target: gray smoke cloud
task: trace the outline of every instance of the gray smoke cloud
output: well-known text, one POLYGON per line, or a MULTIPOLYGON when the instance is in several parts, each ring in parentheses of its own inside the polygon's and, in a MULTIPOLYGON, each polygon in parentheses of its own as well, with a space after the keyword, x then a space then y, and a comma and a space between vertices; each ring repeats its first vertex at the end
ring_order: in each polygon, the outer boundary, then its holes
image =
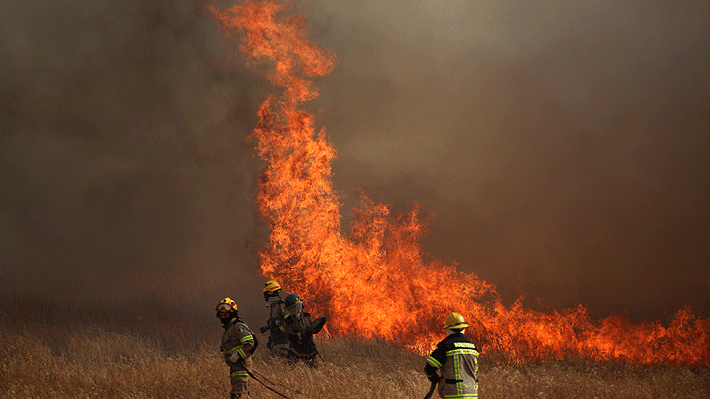
MULTIPOLYGON (((520 288, 558 308, 586 304, 595 316, 625 312, 634 319, 655 319, 690 304, 696 314, 710 316, 709 194, 710 190, 710 81, 709 4, 702 1, 599 2, 523 1, 317 1, 298 3, 309 19, 313 38, 339 55, 339 65, 331 75, 316 80, 322 96, 309 106, 328 131, 339 154, 334 166, 336 188, 346 194, 344 213, 357 198, 352 188, 361 187, 375 200, 406 210, 416 201, 434 218, 424 246, 430 257, 445 260, 497 284, 505 300, 514 301, 520 288)), ((232 44, 224 40, 212 18, 189 1, 8 2, 0 3, 0 186, 0 261, 3 266, 0 291, 7 298, 22 292, 47 295, 59 301, 126 303, 167 299, 203 310, 225 295, 243 298, 244 308, 262 312, 256 248, 269 234, 252 205, 260 162, 245 139, 257 123, 256 107, 271 88, 266 80, 226 60, 232 44)))
POLYGON ((521 288, 535 304, 536 295, 553 308, 587 305, 593 315, 628 314, 633 320, 662 319, 687 304, 698 314, 710 316, 710 214, 707 209, 710 190, 710 27, 710 7, 707 2, 557 1, 410 1, 321 2, 313 17, 321 23, 320 38, 340 55, 340 66, 320 83, 323 90, 320 106, 326 110, 323 118, 340 154, 335 166, 335 186, 354 197, 350 187, 361 186, 377 201, 405 208, 416 200, 434 217, 425 249, 432 257, 458 263, 459 268, 496 283, 507 301, 516 299, 521 288))
POLYGON ((255 241, 263 234, 252 204, 258 163, 245 139, 257 121, 256 108, 268 89, 252 75, 231 65, 226 58, 229 48, 211 18, 190 2, 159 1, 98 2, 68 1, 54 3, 9 1, 0 5, 2 18, 0 99, 2 118, 0 249, 3 272, 0 289, 8 297, 22 293, 42 294, 59 303, 97 304, 106 303, 130 304, 135 302, 187 304, 210 311, 223 296, 237 297, 248 303, 259 299, 263 278, 257 275, 255 241))

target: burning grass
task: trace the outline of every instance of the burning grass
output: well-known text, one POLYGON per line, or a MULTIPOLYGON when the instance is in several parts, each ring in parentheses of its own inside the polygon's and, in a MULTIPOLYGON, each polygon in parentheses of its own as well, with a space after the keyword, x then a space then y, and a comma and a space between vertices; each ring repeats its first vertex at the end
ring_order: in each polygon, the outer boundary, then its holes
MULTIPOLYGON (((0 332, 0 398, 87 398, 100 397, 123 398, 227 398, 229 388, 226 368, 217 349, 217 341, 222 329, 214 327, 214 345, 202 343, 181 349, 164 345, 175 332, 171 330, 160 331, 161 337, 113 332, 94 327, 46 330, 41 334, 34 330, 14 331, 4 328, 0 332)), ((616 362, 608 363, 568 360, 564 361, 515 364, 493 364, 484 354, 481 359, 481 398, 577 398, 599 397, 612 398, 710 398, 710 370, 705 367, 643 366, 616 362)), ((386 342, 367 340, 348 340, 329 338, 318 341, 323 359, 315 370, 303 365, 293 366, 271 357, 263 346, 255 355, 254 369, 263 381, 291 398, 415 398, 424 396, 430 385, 421 373, 425 358, 386 342)), ((259 398, 279 397, 252 380, 252 396, 259 398)))
POLYGON ((318 97, 314 79, 327 76, 337 64, 337 56, 309 39, 306 17, 298 14, 291 1, 277 0, 252 1, 243 0, 226 9, 206 6, 226 38, 234 39, 234 59, 248 67, 254 67, 268 79, 274 90, 260 105, 258 123, 249 139, 264 164, 257 181, 256 206, 271 231, 269 239, 260 246, 259 270, 264 277, 275 279, 308 302, 310 312, 328 317, 328 330, 338 336, 378 337, 406 342, 410 348, 432 348, 439 338, 442 315, 458 310, 466 320, 475 320, 468 333, 491 353, 497 352, 521 362, 531 360, 563 360, 571 355, 597 361, 618 361, 625 358, 644 364, 710 366, 710 320, 694 316, 689 309, 679 309, 668 327, 656 321, 634 325, 624 318, 612 316, 594 321, 585 306, 542 312, 525 306, 521 300, 507 307, 493 283, 481 280, 475 273, 463 273, 455 267, 424 256, 422 239, 429 230, 417 204, 411 212, 399 213, 384 204, 377 204, 364 193, 353 212, 349 229, 342 225, 342 194, 334 190, 332 162, 337 152, 325 129, 316 130, 316 118, 303 103, 318 97), (417 324, 418 329, 400 328, 417 324))

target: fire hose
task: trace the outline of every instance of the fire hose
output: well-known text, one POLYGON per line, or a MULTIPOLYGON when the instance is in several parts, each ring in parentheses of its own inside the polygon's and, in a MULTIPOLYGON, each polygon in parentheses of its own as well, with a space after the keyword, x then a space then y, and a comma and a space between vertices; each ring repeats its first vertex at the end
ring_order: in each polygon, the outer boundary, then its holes
POLYGON ((434 392, 438 382, 432 382, 431 385, 430 389, 424 399, 430 399, 432 396, 434 392))
POLYGON ((277 394, 282 397, 288 399, 292 399, 273 388, 267 385, 259 379, 253 374, 251 370, 244 366, 244 368, 249 376, 258 382, 266 388, 277 394))

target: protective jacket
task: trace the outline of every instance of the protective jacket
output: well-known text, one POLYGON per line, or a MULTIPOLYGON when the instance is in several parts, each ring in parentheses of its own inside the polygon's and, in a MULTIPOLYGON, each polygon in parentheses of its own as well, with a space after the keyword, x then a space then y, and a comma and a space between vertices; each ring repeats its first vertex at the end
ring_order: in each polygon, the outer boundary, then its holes
POLYGON ((273 296, 268 299, 266 306, 270 309, 270 317, 267 323, 270 333, 269 340, 267 344, 268 348, 280 351, 287 352, 289 347, 288 335, 280 328, 284 321, 284 311, 283 306, 284 302, 279 296, 273 296))
POLYGON ((467 399, 478 398, 478 380, 477 376, 479 351, 462 333, 455 333, 448 336, 438 344, 436 348, 427 359, 424 371, 431 378, 437 374, 437 370, 441 368, 441 379, 438 386, 438 393, 443 398, 467 399))
POLYGON ((322 316, 317 319, 316 322, 312 321, 310 313, 305 312, 301 312, 299 316, 293 315, 287 315, 282 326, 282 331, 288 336, 289 344, 289 350, 288 357, 303 360, 313 360, 318 353, 315 343, 313 339, 313 335, 318 333, 322 328, 325 323, 325 317, 322 316))
POLYGON ((231 398, 243 398, 248 397, 248 381, 249 377, 247 371, 252 365, 252 361, 251 356, 256 349, 258 343, 249 327, 240 319, 236 317, 231 319, 229 323, 224 326, 225 330, 221 339, 221 349, 223 353, 225 361, 229 367, 232 386, 232 390, 230 393, 231 398), (232 356, 237 353, 239 356, 232 356))

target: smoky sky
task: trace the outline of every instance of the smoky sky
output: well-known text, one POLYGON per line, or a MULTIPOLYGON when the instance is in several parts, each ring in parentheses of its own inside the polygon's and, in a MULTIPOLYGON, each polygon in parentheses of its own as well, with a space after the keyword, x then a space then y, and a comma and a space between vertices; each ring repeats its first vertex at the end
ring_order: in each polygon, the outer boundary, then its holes
POLYGON ((209 310, 225 295, 252 301, 259 294, 254 245, 260 234, 252 206, 255 178, 259 165, 245 139, 257 121, 256 108, 266 92, 259 79, 232 66, 227 56, 229 49, 212 19, 191 2, 145 1, 113 2, 66 1, 51 3, 10 1, 0 5, 2 18, 0 102, 2 113, 2 200, 0 231, 3 272, 0 289, 9 296, 27 293, 46 295, 54 301, 84 304, 148 302, 199 305, 209 310))
MULTIPOLYGON (((315 80, 322 96, 306 107, 317 115, 318 127, 325 127, 338 154, 334 164, 334 185, 344 196, 344 221, 361 187, 372 199, 407 211, 417 201, 432 224, 423 246, 428 258, 441 259, 497 285, 505 300, 513 301, 522 289, 552 308, 586 305, 594 315, 627 314, 634 320, 659 319, 688 304, 697 315, 710 316, 710 215, 707 209, 710 189, 710 5, 702 1, 579 1, 316 1, 300 1, 296 7, 307 15, 313 39, 338 53, 339 65, 330 75, 315 80)), ((223 296, 236 296, 261 311, 257 250, 269 233, 253 204, 260 162, 247 138, 257 122, 256 110, 272 86, 228 57, 235 44, 223 38, 211 17, 190 1, 103 1, 23 2, 11 0, 0 4, 0 259, 3 269, 0 291, 5 298, 22 293, 49 295, 57 301, 126 303, 154 299, 211 308, 223 296)))
POLYGON ((500 293, 509 301, 525 290, 533 303, 540 297, 544 305, 557 308, 585 304, 596 317, 619 312, 636 320, 661 318, 685 305, 693 305, 694 312, 710 316, 710 215, 707 209, 710 175, 710 23, 710 7, 706 2, 558 1, 409 1, 321 2, 322 12, 312 16, 321 23, 320 39, 339 54, 340 66, 320 83, 323 120, 340 154, 335 163, 335 186, 354 197, 350 187, 361 186, 375 200, 406 209, 417 201, 433 219, 424 250, 430 257, 445 260, 498 285, 500 293))

